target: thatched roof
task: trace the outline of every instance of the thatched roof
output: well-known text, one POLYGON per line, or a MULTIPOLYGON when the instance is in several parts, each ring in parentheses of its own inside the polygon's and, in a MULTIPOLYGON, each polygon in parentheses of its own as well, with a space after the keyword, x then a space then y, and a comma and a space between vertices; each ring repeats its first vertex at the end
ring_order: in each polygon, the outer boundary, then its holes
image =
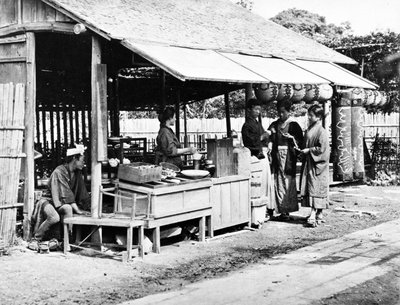
POLYGON ((272 56, 283 58, 314 60, 347 64, 355 64, 355 61, 331 49, 261 17, 227 0, 41 0, 44 2, 62 11, 74 20, 84 23, 91 29, 104 34, 113 39, 126 40, 128 46, 137 43, 152 43, 183 47, 224 51, 234 53, 244 53, 253 55, 272 56))

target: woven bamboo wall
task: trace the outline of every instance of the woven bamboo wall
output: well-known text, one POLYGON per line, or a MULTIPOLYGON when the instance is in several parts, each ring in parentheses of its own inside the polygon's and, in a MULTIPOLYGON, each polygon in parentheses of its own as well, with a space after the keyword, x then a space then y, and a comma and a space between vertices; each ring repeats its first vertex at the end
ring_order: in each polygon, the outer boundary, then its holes
POLYGON ((24 127, 25 101, 25 85, 9 83, 10 84, 0 84, 0 242, 5 247, 12 244, 15 236, 16 214, 18 187, 21 163, 22 151, 24 127))

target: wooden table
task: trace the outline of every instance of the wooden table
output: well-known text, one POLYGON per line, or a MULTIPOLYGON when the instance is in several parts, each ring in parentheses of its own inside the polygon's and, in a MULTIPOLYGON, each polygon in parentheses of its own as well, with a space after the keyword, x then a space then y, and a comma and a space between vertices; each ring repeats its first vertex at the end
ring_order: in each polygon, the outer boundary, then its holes
MULTIPOLYGON (((151 229, 153 238, 153 252, 160 253, 160 227, 193 219, 199 219, 199 232, 200 230, 199 241, 205 241, 206 224, 209 236, 212 236, 212 218, 211 191, 212 181, 208 178, 195 180, 182 178, 176 178, 180 180, 179 184, 168 182, 156 182, 144 184, 135 184, 123 181, 118 181, 118 189, 124 194, 135 193, 147 195, 147 200, 138 200, 136 207, 136 215, 145 215, 145 229, 151 229)), ((129 201, 121 204, 129 205, 129 201)))

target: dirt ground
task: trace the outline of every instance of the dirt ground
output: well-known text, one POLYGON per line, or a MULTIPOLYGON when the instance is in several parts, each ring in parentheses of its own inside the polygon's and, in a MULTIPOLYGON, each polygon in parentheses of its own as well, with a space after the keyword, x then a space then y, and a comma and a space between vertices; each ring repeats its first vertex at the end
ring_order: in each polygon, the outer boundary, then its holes
MULTIPOLYGON (((113 304, 142 297, 147 295, 165 291, 179 289, 189 283, 221 276, 254 263, 260 263, 275 255, 288 252, 321 241, 334 238, 387 221, 400 218, 400 195, 395 193, 400 187, 347 186, 331 188, 332 193, 330 197, 331 205, 326 214, 326 222, 316 228, 305 227, 303 221, 299 219, 288 222, 269 221, 258 231, 243 230, 221 235, 205 243, 186 241, 163 246, 160 254, 149 253, 142 261, 139 257, 127 264, 121 263, 120 258, 97 257, 89 253, 75 252, 65 255, 60 252, 53 252, 47 255, 35 253, 27 249, 22 245, 12 248, 7 255, 0 256, 0 304, 113 304), (361 214, 334 212, 335 207, 379 212, 376 216, 361 214)), ((399 292, 393 289, 393 281, 398 280, 400 270, 395 268, 392 272, 322 301, 314 305, 327 304, 395 304, 399 299, 399 292)), ((304 215, 309 212, 305 209, 299 212, 304 215)))

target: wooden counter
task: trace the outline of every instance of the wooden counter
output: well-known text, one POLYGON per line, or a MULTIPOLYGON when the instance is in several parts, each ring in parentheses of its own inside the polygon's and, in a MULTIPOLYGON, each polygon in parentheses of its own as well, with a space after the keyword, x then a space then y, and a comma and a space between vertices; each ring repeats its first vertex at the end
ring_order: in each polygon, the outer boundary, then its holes
POLYGON ((218 178, 212 178, 211 196, 212 208, 212 217, 213 231, 241 224, 250 224, 251 215, 250 194, 250 177, 235 175, 234 176, 230 176, 218 178))
MULTIPOLYGON (((160 226, 167 225, 193 219, 199 219, 200 241, 205 240, 206 218, 208 221, 208 233, 212 235, 211 210, 211 190, 212 182, 210 178, 196 180, 184 179, 179 184, 164 182, 160 182, 144 184, 134 184, 120 181, 117 186, 124 196, 132 192, 147 195, 147 200, 138 200, 136 208, 136 215, 145 215, 145 229, 153 229, 153 248, 154 252, 159 253, 160 249, 160 226)), ((122 202, 120 209, 124 209, 130 202, 122 202)))

